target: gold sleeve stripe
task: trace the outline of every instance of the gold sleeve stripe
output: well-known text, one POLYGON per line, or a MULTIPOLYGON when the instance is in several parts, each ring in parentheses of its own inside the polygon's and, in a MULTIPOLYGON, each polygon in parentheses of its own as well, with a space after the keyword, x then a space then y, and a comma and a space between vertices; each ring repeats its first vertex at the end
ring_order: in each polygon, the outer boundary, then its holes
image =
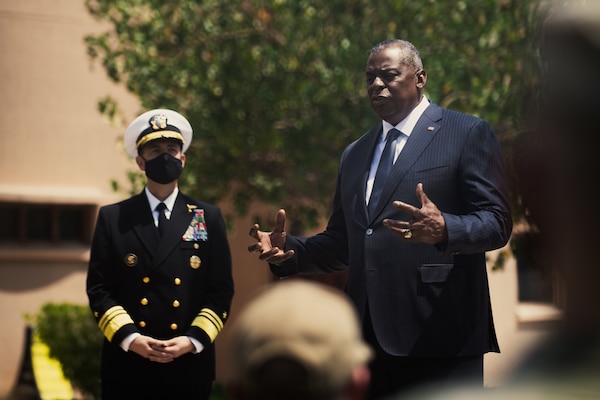
POLYGON ((193 321, 192 325, 197 327, 203 330, 209 337, 212 343, 225 324, 223 322, 215 312, 207 308, 203 308, 193 321))
POLYGON ((99 327, 109 341, 112 341, 113 336, 119 329, 128 324, 132 324, 134 323, 132 319, 122 306, 113 306, 105 312, 99 321, 98 324, 99 327))

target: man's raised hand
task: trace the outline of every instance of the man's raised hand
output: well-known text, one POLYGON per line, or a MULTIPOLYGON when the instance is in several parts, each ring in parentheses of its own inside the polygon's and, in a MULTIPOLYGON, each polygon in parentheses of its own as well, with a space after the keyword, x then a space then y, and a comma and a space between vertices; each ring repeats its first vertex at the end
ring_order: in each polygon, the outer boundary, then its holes
POLYGON ((249 233, 250 236, 258 241, 248 246, 249 252, 255 252, 259 253, 259 259, 272 264, 279 264, 287 260, 293 256, 294 252, 295 251, 291 250, 284 252, 286 241, 285 222, 286 216, 284 208, 277 211, 275 228, 270 232, 261 231, 258 224, 254 224, 249 233))

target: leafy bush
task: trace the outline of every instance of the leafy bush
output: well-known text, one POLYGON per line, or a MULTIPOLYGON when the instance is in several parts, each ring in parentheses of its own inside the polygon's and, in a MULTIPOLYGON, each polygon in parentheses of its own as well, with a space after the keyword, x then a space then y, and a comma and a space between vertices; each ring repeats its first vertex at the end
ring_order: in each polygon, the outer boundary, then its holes
POLYGON ((35 328, 41 340, 47 344, 50 350, 50 356, 57 359, 61 364, 66 378, 70 380, 71 384, 87 398, 100 398, 100 365, 103 336, 87 306, 68 303, 45 303, 34 319, 35 328))

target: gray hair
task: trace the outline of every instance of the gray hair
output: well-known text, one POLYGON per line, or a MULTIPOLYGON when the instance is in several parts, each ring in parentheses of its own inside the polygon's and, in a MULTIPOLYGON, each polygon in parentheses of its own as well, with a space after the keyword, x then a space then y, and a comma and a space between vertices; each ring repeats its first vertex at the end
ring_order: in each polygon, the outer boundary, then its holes
POLYGON ((372 47, 370 54, 374 54, 386 48, 391 47, 397 47, 401 49, 403 53, 403 62, 407 65, 416 69, 423 69, 423 64, 418 49, 411 43, 405 40, 397 39, 388 39, 379 43, 372 47))

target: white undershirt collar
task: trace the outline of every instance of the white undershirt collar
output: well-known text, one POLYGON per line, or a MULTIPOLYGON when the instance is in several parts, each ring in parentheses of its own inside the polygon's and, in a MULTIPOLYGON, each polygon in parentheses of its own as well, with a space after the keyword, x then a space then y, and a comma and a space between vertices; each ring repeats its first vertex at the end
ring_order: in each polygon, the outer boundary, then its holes
MULTIPOLYGON (((177 197, 178 193, 178 186, 173 191, 163 202, 167 208, 165 212, 167 219, 170 219, 171 213, 173 209, 175 201, 177 197)), ((155 223, 157 223, 158 213, 155 211, 156 207, 161 201, 154 196, 149 190, 146 185, 145 191, 150 207, 153 213, 155 219, 155 223)))

